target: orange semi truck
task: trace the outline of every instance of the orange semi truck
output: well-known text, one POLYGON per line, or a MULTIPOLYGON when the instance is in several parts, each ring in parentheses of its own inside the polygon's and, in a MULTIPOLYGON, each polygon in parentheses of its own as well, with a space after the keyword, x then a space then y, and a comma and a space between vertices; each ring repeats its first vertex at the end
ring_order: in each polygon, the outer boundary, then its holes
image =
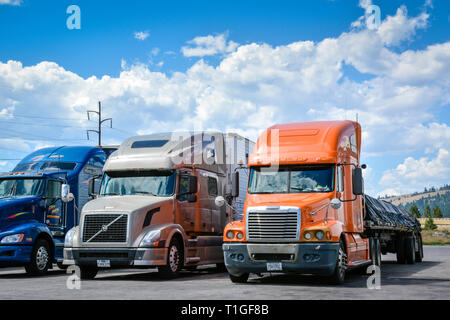
MULTIPOLYGON (((358 123, 350 121, 325 121, 276 125, 264 131, 249 159, 248 166, 250 170, 248 188, 242 221, 234 221, 225 226, 223 247, 225 263, 232 281, 238 283, 247 282, 250 273, 284 272, 327 275, 335 283, 340 284, 344 282, 346 270, 371 264, 380 265, 382 253, 395 252, 399 263, 422 261, 423 254, 419 223, 403 210, 385 202, 364 196, 362 170, 366 165, 360 165, 361 127, 358 123)), ((233 190, 239 189, 233 185, 233 190)))

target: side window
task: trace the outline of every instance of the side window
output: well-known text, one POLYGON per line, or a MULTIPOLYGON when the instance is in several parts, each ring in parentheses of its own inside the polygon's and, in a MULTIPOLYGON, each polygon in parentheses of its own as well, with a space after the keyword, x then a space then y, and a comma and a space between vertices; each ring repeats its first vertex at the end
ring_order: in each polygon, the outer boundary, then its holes
POLYGON ((338 166, 337 169, 337 191, 340 192, 344 191, 344 171, 342 166, 338 166))
POLYGON ((47 194, 46 194, 48 202, 52 203, 53 202, 61 197, 61 190, 62 182, 51 180, 48 181, 47 190, 47 194))
POLYGON ((208 182, 207 180, 208 188, 208 195, 213 196, 217 196, 218 194, 218 186, 217 179, 212 177, 208 177, 208 182))
POLYGON ((188 176, 180 176, 178 194, 182 195, 178 197, 179 201, 186 201, 187 199, 187 194, 184 194, 189 191, 189 180, 188 176))
POLYGON ((351 135, 350 139, 350 143, 352 152, 356 154, 357 152, 357 146, 356 137, 353 133, 353 135, 351 135))

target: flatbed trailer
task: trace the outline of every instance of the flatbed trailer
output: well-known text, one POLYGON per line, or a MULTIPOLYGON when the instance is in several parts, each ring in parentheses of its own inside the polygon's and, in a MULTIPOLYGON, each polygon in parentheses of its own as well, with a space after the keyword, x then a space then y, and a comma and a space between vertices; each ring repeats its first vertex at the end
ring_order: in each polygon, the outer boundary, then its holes
POLYGON ((421 234, 421 224, 415 217, 404 209, 388 202, 365 195, 364 198, 364 235, 369 238, 375 238, 379 239, 381 252, 382 254, 391 253, 396 253, 398 263, 407 263, 411 264, 415 262, 421 262, 423 259, 423 246, 421 234))

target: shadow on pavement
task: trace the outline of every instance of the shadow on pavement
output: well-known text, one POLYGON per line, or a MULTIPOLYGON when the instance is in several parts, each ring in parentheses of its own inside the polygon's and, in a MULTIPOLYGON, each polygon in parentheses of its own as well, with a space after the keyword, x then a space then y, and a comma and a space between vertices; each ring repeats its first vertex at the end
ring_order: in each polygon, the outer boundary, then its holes
POLYGON ((2 272, 0 275, 0 279, 43 279, 66 274, 66 270, 64 270, 60 269, 55 266, 53 269, 49 270, 47 274, 42 276, 31 276, 26 273, 24 269, 25 268, 16 268, 12 269, 8 268, 3 268, 5 269, 0 268, 0 272, 2 272), (11 273, 2 273, 5 272, 9 272, 7 271, 11 271, 11 273))
MULTIPOLYGON (((137 272, 138 269, 130 271, 130 273, 108 275, 108 273, 99 273, 97 277, 92 281, 159 281, 163 282, 172 281, 189 281, 197 278, 202 280, 208 279, 217 278, 217 276, 227 276, 226 272, 218 270, 214 267, 210 268, 206 268, 195 270, 190 271, 186 270, 182 270, 177 278, 173 279, 166 279, 162 278, 160 274, 154 269, 149 272, 144 272, 140 269, 141 272, 137 272)), ((114 270, 110 270, 107 272, 115 272, 114 270)), ((120 269, 116 271, 120 273, 120 269)))

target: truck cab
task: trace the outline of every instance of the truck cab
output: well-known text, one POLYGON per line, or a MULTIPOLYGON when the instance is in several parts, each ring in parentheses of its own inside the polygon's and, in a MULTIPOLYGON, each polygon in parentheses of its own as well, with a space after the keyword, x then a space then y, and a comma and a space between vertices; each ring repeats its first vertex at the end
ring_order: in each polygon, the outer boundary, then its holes
MULTIPOLYGON (((249 150, 248 141, 235 135, 212 132, 187 133, 162 133, 145 136, 132 137, 123 142, 117 151, 110 156, 105 165, 99 194, 93 195, 94 199, 86 204, 82 211, 80 225, 69 232, 65 240, 64 265, 76 265, 81 269, 81 279, 93 279, 101 268, 157 268, 162 275, 169 278, 175 277, 182 268, 192 269, 205 264, 223 264, 222 246, 222 237, 224 226, 231 218, 232 213, 223 208, 217 208, 215 201, 217 196, 227 197, 231 190, 231 173, 236 167, 225 161, 236 144, 245 144, 240 150, 249 150)), ((243 202, 244 194, 237 198, 229 201, 243 202)))
POLYGON ((361 128, 358 123, 350 121, 324 121, 276 125, 264 131, 258 140, 255 151, 250 157, 248 165, 250 171, 243 220, 232 222, 225 227, 223 248, 226 266, 233 282, 246 282, 250 273, 283 272, 329 275, 337 283, 343 283, 346 269, 371 263, 368 239, 362 237, 364 226, 362 199, 363 191, 363 183, 360 162, 361 128))
POLYGON ((23 159, 12 172, 0 176, 0 266, 24 266, 28 274, 35 275, 41 275, 46 273, 48 269, 52 268, 54 261, 62 267, 64 239, 67 231, 77 225, 79 217, 76 211, 88 201, 88 182, 89 178, 99 173, 107 157, 101 148, 91 147, 56 147, 38 150, 23 159))

